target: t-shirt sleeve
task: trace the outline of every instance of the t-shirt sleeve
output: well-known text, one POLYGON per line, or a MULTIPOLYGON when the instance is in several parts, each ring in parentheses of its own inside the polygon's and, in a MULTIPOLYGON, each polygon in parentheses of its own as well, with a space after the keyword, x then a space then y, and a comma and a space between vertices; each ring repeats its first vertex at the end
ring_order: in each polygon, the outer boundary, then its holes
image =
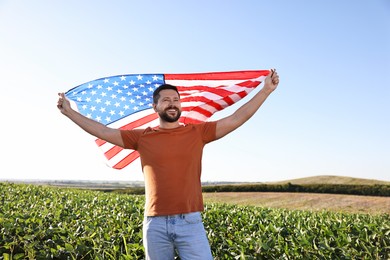
POLYGON ((138 129, 135 130, 122 130, 120 131, 124 145, 125 150, 126 149, 130 149, 137 150, 138 148, 138 141, 144 130, 138 129))
POLYGON ((200 125, 204 126, 202 128, 202 136, 204 143, 208 143, 213 141, 216 140, 216 126, 217 122, 215 121, 209 121, 211 122, 206 122, 200 125))

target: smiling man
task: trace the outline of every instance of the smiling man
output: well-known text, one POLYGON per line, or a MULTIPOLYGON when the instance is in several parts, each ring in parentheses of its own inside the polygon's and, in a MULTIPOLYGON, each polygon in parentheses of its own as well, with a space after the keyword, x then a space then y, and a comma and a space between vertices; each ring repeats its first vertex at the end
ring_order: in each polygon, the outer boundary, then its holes
POLYGON ((146 259, 174 259, 176 250, 181 259, 212 259, 211 251, 200 212, 204 210, 201 185, 201 173, 203 148, 208 143, 216 140, 235 130, 253 116, 271 93, 275 90, 279 83, 279 77, 275 70, 271 70, 264 82, 263 88, 246 103, 231 115, 216 121, 211 121, 198 124, 180 124, 181 109, 180 96, 176 87, 168 84, 161 85, 153 93, 153 109, 159 116, 159 127, 153 128, 126 130, 113 129, 86 117, 71 108, 69 101, 65 97, 64 93, 60 93, 57 107, 62 113, 87 132, 101 139, 126 149, 132 149, 139 152, 145 180, 146 197, 144 227, 143 228, 146 259))

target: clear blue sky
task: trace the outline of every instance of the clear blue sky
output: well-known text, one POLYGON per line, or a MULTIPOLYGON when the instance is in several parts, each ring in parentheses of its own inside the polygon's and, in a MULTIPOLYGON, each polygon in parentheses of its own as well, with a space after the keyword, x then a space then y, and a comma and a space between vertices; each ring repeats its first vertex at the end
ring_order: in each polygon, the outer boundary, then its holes
MULTIPOLYGON (((85 82, 107 76, 136 73, 181 73, 276 68, 280 76, 280 85, 250 121, 228 136, 205 147, 202 181, 276 181, 318 175, 337 175, 390 181, 390 1, 383 0, 263 1, 209 1, 204 0, 176 1, 4 1, 0 2, 0 93, 2 151, 0 170, 0 178, 35 179, 132 180, 143 180, 139 161, 127 169, 120 171, 109 169, 93 138, 60 114, 56 107, 57 94, 85 82)), ((223 117, 236 110, 240 103, 215 115, 212 119, 223 117)))

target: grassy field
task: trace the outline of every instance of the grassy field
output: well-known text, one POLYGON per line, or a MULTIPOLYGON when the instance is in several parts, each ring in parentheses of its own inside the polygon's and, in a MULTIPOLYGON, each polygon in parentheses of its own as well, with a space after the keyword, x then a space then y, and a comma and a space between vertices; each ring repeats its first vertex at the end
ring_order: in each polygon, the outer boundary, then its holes
MULTIPOLYGON (((206 202, 211 202, 266 207, 295 210, 305 210, 322 211, 322 210, 335 212, 358 213, 381 214, 385 213, 390 214, 390 197, 359 196, 355 195, 323 194, 313 193, 257 192, 242 192, 238 193, 230 192, 222 192, 218 193, 204 193, 204 198, 206 202)), ((339 184, 362 185, 372 185, 379 184, 390 185, 390 182, 377 180, 327 175, 288 180, 279 182, 273 182, 268 184, 284 184, 288 183, 301 185, 316 184, 339 184)))
POLYGON ((219 193, 205 193, 203 194, 205 202, 222 203, 240 205, 246 205, 295 210, 304 210, 323 211, 321 210, 336 212, 357 213, 380 214, 386 213, 390 215, 390 197, 363 196, 351 195, 325 194, 303 193, 289 193, 259 192, 242 192, 238 193, 232 192, 223 192, 219 193))
MULTIPOLYGON (((13 259, 132 259, 144 259, 144 253, 142 232, 143 210, 145 199, 143 195, 133 195, 84 189, 49 187, 50 186, 0 183, 0 260, 13 259)), ((324 210, 320 211, 272 208, 207 202, 203 214, 205 226, 215 260, 248 259, 390 259, 390 214, 364 214, 336 213, 324 210)), ((245 196, 250 195, 252 201, 260 201, 254 193, 248 194, 241 193, 236 196, 242 200, 237 204, 242 204, 245 196)), ((291 194, 284 194, 291 198, 289 203, 300 201, 291 194)), ((234 200, 230 198, 224 202, 234 200)), ((341 200, 337 198, 329 201, 341 200)))

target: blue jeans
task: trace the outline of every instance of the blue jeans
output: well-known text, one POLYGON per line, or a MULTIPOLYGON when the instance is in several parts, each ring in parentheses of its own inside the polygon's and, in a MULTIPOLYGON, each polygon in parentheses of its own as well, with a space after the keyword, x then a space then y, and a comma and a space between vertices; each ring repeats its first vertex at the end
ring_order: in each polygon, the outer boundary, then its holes
POLYGON ((161 259, 162 260, 167 260, 174 259, 176 249, 181 260, 193 260, 197 259, 202 260, 206 260, 213 259, 210 248, 207 236, 205 231, 200 212, 196 212, 192 213, 166 216, 153 216, 155 217, 146 216, 143 225, 143 234, 146 259, 153 260, 161 259))

